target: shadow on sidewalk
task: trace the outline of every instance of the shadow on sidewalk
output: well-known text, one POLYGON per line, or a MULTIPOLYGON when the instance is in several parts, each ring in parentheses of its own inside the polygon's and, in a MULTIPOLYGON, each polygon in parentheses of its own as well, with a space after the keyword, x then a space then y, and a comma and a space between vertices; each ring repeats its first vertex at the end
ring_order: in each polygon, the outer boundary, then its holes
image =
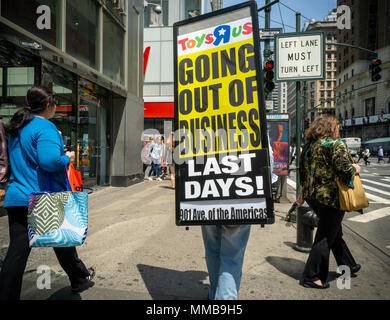
POLYGON ((203 280, 209 275, 205 272, 201 271, 180 271, 156 267, 148 265, 138 264, 137 267, 141 275, 151 297, 154 300, 162 299, 163 300, 191 299, 198 300, 203 300, 207 298, 208 290, 208 285, 203 284, 203 280))
POLYGON ((296 280, 301 280, 303 271, 304 269, 305 263, 299 260, 289 258, 281 257, 270 256, 265 258, 265 260, 273 266, 279 271, 284 274, 288 275, 296 280))

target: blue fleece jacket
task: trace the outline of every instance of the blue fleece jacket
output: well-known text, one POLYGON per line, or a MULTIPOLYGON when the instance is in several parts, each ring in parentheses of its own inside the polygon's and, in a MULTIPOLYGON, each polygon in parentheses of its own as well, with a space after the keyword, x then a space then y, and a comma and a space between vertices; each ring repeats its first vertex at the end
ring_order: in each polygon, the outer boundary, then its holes
POLYGON ((9 136, 8 141, 8 148, 11 173, 5 198, 4 207, 21 206, 28 206, 29 196, 31 192, 48 191, 52 191, 57 192, 66 190, 66 176, 64 168, 64 161, 67 167, 71 159, 64 154, 63 140, 57 128, 51 121, 38 117, 32 116, 32 120, 20 130, 18 136, 9 136), (49 174, 52 181, 51 190, 47 190, 48 183, 47 176, 49 174))

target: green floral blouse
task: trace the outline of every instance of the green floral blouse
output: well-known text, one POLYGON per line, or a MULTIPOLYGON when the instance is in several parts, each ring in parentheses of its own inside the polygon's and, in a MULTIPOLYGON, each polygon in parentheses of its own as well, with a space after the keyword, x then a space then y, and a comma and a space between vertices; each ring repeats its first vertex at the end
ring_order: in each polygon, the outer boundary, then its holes
POLYGON ((344 143, 340 140, 334 140, 330 138, 323 138, 304 146, 300 160, 299 175, 304 200, 306 200, 339 209, 340 207, 339 203, 338 188, 336 181, 336 176, 340 178, 343 183, 353 188, 353 180, 356 170, 352 165, 353 160, 344 143))

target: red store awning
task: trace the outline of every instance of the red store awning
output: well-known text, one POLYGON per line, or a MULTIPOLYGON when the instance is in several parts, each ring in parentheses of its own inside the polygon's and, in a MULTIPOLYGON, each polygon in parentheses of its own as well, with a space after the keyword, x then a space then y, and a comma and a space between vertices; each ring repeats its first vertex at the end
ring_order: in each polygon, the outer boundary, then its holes
POLYGON ((174 103, 172 102, 145 102, 144 105, 144 118, 174 118, 174 103))

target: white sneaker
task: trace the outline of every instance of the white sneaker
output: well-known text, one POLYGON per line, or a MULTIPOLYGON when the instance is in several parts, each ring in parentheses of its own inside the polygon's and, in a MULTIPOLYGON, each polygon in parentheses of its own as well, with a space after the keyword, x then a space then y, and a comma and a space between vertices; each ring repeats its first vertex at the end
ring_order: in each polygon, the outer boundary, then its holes
POLYGON ((159 177, 158 179, 157 177, 157 181, 161 181, 163 180, 159 177))
POLYGON ((152 177, 148 177, 149 182, 150 181, 153 181, 153 178, 152 177))

